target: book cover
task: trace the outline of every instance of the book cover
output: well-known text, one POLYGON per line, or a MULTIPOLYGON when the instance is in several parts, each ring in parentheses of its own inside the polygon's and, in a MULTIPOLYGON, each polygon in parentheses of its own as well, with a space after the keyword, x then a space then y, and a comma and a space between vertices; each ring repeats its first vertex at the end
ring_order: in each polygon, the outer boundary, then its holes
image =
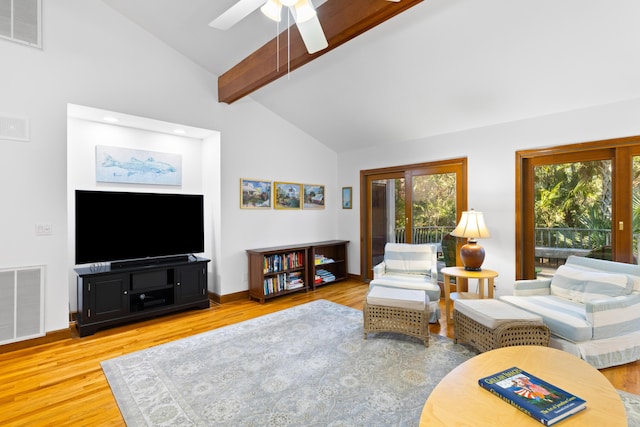
POLYGON ((479 379, 479 385, 545 425, 551 425, 576 413, 586 408, 586 401, 577 396, 547 382, 516 367, 513 367, 492 375, 479 379))

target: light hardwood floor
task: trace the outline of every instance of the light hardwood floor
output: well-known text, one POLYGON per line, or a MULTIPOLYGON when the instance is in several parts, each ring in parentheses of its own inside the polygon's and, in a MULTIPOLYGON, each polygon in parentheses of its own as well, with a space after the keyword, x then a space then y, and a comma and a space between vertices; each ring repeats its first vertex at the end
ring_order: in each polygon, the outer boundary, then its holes
MULTIPOLYGON (((63 426, 125 426, 100 365, 100 361, 269 313, 318 299, 323 299, 360 309, 368 286, 358 281, 347 281, 322 287, 315 291, 295 293, 268 301, 264 304, 247 300, 232 302, 221 305, 212 304, 211 309, 191 311, 101 331, 90 337, 66 339, 33 347, 0 354, 0 426, 38 426, 42 425, 63 426)), ((605 369, 601 371, 616 388, 640 394, 640 361, 623 366, 605 369)), ((452 328, 443 317, 440 323, 431 325, 431 333, 452 337, 452 328)))

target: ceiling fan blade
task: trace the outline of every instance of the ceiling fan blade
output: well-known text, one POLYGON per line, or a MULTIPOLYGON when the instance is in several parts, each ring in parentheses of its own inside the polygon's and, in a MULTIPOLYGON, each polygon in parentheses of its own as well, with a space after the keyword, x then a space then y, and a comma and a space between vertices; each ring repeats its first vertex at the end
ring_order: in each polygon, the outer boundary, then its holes
POLYGON ((313 17, 303 22, 296 24, 300 34, 309 54, 312 54, 328 47, 328 43, 317 16, 313 16, 313 17))
POLYGON ((227 30, 239 22, 254 11, 264 4, 266 0, 239 0, 238 2, 228 9, 215 19, 209 23, 209 26, 222 30, 227 30))

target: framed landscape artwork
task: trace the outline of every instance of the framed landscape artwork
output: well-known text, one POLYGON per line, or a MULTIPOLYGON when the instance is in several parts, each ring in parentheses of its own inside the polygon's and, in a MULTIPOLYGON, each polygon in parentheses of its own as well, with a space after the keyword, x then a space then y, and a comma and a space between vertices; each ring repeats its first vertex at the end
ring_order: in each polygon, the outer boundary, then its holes
POLYGON ((352 187, 343 187, 342 190, 342 208, 345 209, 351 209, 352 207, 352 187))
POLYGON ((271 194, 272 182, 270 181, 253 180, 241 178, 240 183, 241 194, 240 195, 241 205, 240 207, 244 209, 271 209, 271 194))
POLYGON ((301 196, 302 184, 285 182, 274 182, 274 201, 275 209, 301 209, 301 196))
POLYGON ((304 200, 303 209, 324 209, 325 205, 325 186, 321 185, 316 185, 304 184, 303 187, 304 200))

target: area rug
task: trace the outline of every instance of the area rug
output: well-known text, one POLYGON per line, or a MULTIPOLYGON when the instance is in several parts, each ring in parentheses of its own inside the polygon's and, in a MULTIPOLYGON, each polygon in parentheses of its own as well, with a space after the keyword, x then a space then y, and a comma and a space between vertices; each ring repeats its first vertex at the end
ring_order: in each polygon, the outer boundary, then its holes
MULTIPOLYGON (((472 349, 439 335, 432 335, 427 349, 420 340, 396 334, 378 333, 363 341, 361 311, 324 300, 319 300, 257 318, 102 362, 102 366, 127 426, 417 426, 422 409, 430 392, 449 371, 476 354, 472 349)), ((620 392, 627 409, 640 406, 640 396, 620 392)), ((630 417, 629 426, 636 426, 637 419, 630 417)))
POLYGON ((619 390, 618 391, 625 408, 627 415, 628 427, 640 427, 640 396, 630 393, 619 390))
POLYGON ((416 426, 428 394, 450 370, 474 355, 473 351, 444 337, 432 336, 428 349, 420 340, 396 334, 376 334, 363 341, 361 311, 324 300, 320 300, 106 361, 102 365, 127 426, 289 426, 354 426, 416 426))

